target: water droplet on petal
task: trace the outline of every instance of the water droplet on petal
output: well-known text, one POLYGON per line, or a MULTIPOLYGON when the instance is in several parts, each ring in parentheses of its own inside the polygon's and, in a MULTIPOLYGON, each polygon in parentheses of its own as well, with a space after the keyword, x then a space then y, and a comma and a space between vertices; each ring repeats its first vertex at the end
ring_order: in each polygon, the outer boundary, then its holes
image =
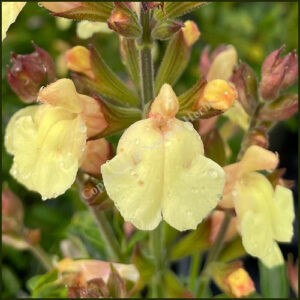
POLYGON ((214 169, 210 169, 210 171, 209 169, 207 173, 209 174, 207 175, 213 178, 217 178, 218 176, 217 170, 216 172, 214 169))
POLYGON ((234 188, 232 191, 232 196, 236 197, 237 196, 237 192, 234 188))

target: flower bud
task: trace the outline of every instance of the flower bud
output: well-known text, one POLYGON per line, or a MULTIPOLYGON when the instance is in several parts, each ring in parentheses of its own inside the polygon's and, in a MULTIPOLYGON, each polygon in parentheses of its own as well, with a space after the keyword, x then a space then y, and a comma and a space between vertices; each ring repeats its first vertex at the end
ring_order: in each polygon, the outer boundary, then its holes
POLYGON ((83 171, 96 177, 100 175, 100 166, 112 157, 112 148, 110 144, 104 139, 99 139, 97 140, 88 141, 85 148, 82 160, 81 167, 80 167, 83 171))
POLYGON ((181 29, 177 33, 173 35, 169 42, 155 79, 155 90, 157 93, 165 82, 171 85, 174 85, 188 64, 192 47, 199 37, 200 33, 196 24, 192 21, 186 21, 181 29))
POLYGON ((25 55, 13 54, 11 58, 12 65, 7 71, 7 76, 8 82, 10 86, 17 95, 26 103, 30 103, 36 100, 38 92, 42 86, 52 82, 55 80, 55 74, 54 63, 52 59, 48 53, 44 50, 34 44, 35 50, 33 53, 25 55))
POLYGON ((200 36, 200 32, 195 22, 189 20, 185 22, 184 21, 184 26, 182 29, 184 40, 187 46, 190 47, 198 40, 200 36))
MULTIPOLYGON (((211 218, 211 230, 209 240, 210 238, 210 243, 213 244, 214 243, 219 232, 225 215, 224 211, 215 210, 212 214, 210 220, 211 218)), ((230 223, 225 235, 224 240, 226 242, 230 241, 237 233, 237 221, 236 217, 232 218, 231 217, 230 223)))
POLYGON ((118 33, 127 38, 136 38, 140 37, 142 33, 142 29, 138 21, 137 16, 127 5, 121 2, 115 2, 115 7, 111 14, 110 18, 107 20, 108 26, 111 29, 118 33))
POLYGON ((295 52, 289 53, 281 59, 280 55, 284 47, 282 47, 269 54, 263 63, 262 68, 262 76, 259 88, 262 97, 266 100, 270 100, 274 99, 278 97, 279 93, 282 88, 286 88, 292 85, 297 80, 298 76, 298 69, 297 56, 295 52))
POLYGON ((2 233, 19 232, 23 226, 24 211, 23 206, 21 201, 9 188, 5 187, 2 192, 2 233))
POLYGON ((150 110, 149 117, 156 119, 159 123, 163 123, 170 119, 174 118, 179 109, 179 105, 176 94, 174 92, 171 86, 167 84, 164 84, 161 89, 158 95, 153 102, 150 110))
POLYGON ((213 278, 218 287, 227 294, 233 297, 238 298, 249 295, 255 291, 255 287, 253 282, 246 270, 242 267, 242 263, 240 261, 236 261, 228 264, 217 262, 212 262, 209 268, 209 272, 213 278))
POLYGON ((259 115, 259 119, 263 121, 280 121, 285 120, 289 118, 295 114, 298 110, 298 94, 292 94, 288 95, 284 95, 280 97, 274 101, 271 102, 266 104, 260 111, 259 115))
POLYGON ((144 11, 147 12, 149 10, 160 7, 163 8, 164 2, 142 2, 142 6, 144 11))
POLYGON ((231 107, 237 98, 237 92, 235 88, 231 84, 224 80, 220 79, 216 79, 207 83, 204 88, 203 92, 201 96, 198 100, 196 104, 196 109, 201 110, 206 110, 212 108, 218 110, 224 111, 231 107))
POLYGON ((230 274, 227 278, 227 282, 232 295, 238 298, 242 297, 247 296, 255 291, 254 283, 253 282, 248 273, 242 268, 240 268, 230 274))
POLYGON ((238 93, 238 99, 247 113, 251 116, 256 106, 258 100, 257 89, 257 79, 255 74, 251 67, 245 63, 241 63, 234 71, 231 80, 234 83, 238 93))
POLYGON ((209 68, 206 78, 208 82, 212 80, 217 79, 229 80, 232 75, 235 64, 236 65, 238 57, 235 47, 228 45, 227 47, 222 49, 223 48, 216 49, 216 53, 209 68))
POLYGON ((77 8, 81 6, 81 2, 40 2, 42 5, 44 7, 52 12, 56 13, 60 13, 68 11, 72 9, 77 8))
POLYGON ((172 35, 179 31, 183 26, 184 26, 182 22, 175 21, 171 20, 164 20, 166 21, 159 22, 153 29, 151 33, 152 38, 155 39, 163 40, 167 40, 172 37, 172 35))
POLYGON ((65 56, 67 63, 67 67, 71 70, 79 73, 83 73, 84 74, 92 79, 94 78, 94 74, 92 70, 90 58, 90 51, 86 48, 82 46, 76 46, 67 51, 65 56))

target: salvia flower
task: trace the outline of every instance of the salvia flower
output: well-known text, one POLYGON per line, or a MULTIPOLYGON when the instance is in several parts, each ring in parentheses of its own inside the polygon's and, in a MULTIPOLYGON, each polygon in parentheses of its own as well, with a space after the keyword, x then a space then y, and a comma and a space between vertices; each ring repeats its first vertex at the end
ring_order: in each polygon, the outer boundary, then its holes
POLYGON ((259 170, 274 170, 278 163, 278 157, 271 152, 258 146, 254 145, 248 148, 240 162, 224 167, 227 178, 224 194, 224 198, 219 204, 226 207, 234 207, 237 215, 238 229, 242 237, 242 241, 246 251, 251 255, 259 258, 266 266, 270 268, 283 263, 283 258, 276 241, 281 242, 290 242, 293 235, 293 222, 294 218, 293 199, 292 193, 289 189, 279 185, 274 188, 268 179, 263 175, 257 172, 259 170))
POLYGON ((81 2, 40 2, 42 6, 54 13, 60 13, 68 11, 72 9, 77 8, 81 6, 81 2))
POLYGON ((140 230, 153 230, 163 219, 173 227, 179 230, 195 229, 202 219, 208 215, 217 204, 223 191, 224 181, 224 173, 221 167, 211 160, 204 156, 203 144, 199 135, 190 122, 181 121, 175 118, 178 108, 178 100, 170 85, 164 84, 159 93, 152 104, 148 119, 139 121, 130 126, 124 133, 119 142, 116 156, 101 167, 104 183, 108 194, 126 221, 129 221, 140 230))
POLYGON ((7 71, 7 76, 8 82, 10 86, 17 95, 26 103, 30 103, 36 100, 39 91, 42 86, 52 82, 55 80, 55 69, 53 60, 47 52, 34 44, 35 50, 33 53, 25 55, 13 54, 11 58, 12 65, 7 71))
POLYGON ((29 106, 15 113, 9 122, 6 130, 5 139, 5 145, 8 152, 14 156, 13 164, 10 173, 21 183, 31 190, 39 192, 44 200, 50 198, 52 198, 64 193, 74 182, 86 145, 86 139, 95 133, 95 128, 98 128, 98 132, 104 129, 107 125, 102 113, 101 108, 93 98, 84 95, 78 94, 72 81, 68 79, 61 79, 44 88, 39 92, 38 99, 43 104, 37 105, 29 106))

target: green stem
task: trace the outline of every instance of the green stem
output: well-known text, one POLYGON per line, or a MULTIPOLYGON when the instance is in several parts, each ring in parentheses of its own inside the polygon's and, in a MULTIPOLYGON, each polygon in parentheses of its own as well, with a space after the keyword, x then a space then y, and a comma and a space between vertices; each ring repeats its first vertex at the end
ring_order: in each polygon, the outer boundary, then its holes
POLYGON ((122 255, 120 250, 120 246, 108 221, 104 212, 100 211, 99 211, 94 207, 90 206, 89 208, 94 217, 95 220, 98 226, 98 229, 103 240, 106 246, 106 249, 110 258, 111 259, 115 261, 122 261, 122 255))
POLYGON ((219 231, 214 244, 211 249, 206 260, 205 265, 201 274, 201 279, 199 285, 197 289, 196 294, 198 297, 203 297, 206 292, 208 289, 210 281, 210 276, 209 276, 207 271, 208 271, 209 264, 214 261, 217 260, 219 254, 223 247, 224 243, 225 235, 228 229, 230 223, 231 217, 231 215, 229 211, 225 211, 225 215, 219 231))
POLYGON ((52 264, 50 259, 47 253, 38 245, 30 245, 30 248, 29 248, 31 251, 41 263, 47 271, 51 270, 52 268, 52 264))
POLYGON ((196 287, 196 283, 199 272, 199 270, 202 254, 203 253, 199 252, 191 256, 191 262, 190 266, 189 275, 188 287, 190 291, 195 291, 196 287))
POLYGON ((237 157, 237 160, 240 160, 249 146, 249 138, 252 132, 258 125, 258 117, 260 110, 261 109, 263 105, 262 104, 258 104, 255 109, 253 114, 251 117, 249 128, 242 141, 240 150, 237 157))
POLYGON ((151 297, 156 298, 163 297, 163 275, 165 267, 163 241, 164 240, 163 223, 161 222, 159 226, 154 230, 150 233, 150 249, 155 261, 155 265, 156 269, 155 273, 152 279, 151 286, 151 297))
POLYGON ((151 20, 151 15, 150 11, 144 12, 141 7, 140 17, 140 21, 143 28, 143 33, 139 43, 140 70, 141 76, 141 94, 142 92, 141 106, 142 110, 146 104, 154 98, 154 77, 153 64, 151 50, 152 45, 151 36, 151 28, 150 24, 151 20))

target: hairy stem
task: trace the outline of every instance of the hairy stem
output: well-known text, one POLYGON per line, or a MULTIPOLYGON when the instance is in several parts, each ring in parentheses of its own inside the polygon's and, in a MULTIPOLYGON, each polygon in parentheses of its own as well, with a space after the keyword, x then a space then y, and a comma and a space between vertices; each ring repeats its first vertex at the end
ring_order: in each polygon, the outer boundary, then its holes
POLYGON ((150 25, 151 19, 151 15, 150 11, 144 12, 141 7, 140 17, 140 21, 143 29, 143 33, 141 38, 139 42, 139 50, 141 81, 141 92, 142 96, 141 103, 142 110, 148 102, 154 98, 154 77, 153 64, 151 50, 152 45, 151 36, 151 29, 150 25))
POLYGON ((47 271, 51 270, 52 269, 52 265, 51 260, 46 252, 38 245, 31 245, 29 249, 36 257, 41 263, 47 271))
POLYGON ((163 223, 161 222, 159 226, 154 230, 150 233, 150 249, 155 261, 155 266, 156 268, 155 273, 152 279, 151 286, 151 296, 152 298, 156 298, 163 297, 163 273, 165 268, 163 239, 164 241, 163 235, 164 237, 163 223))
POLYGON ((122 261, 122 255, 120 250, 120 246, 110 225, 108 221, 104 212, 98 210, 94 207, 90 206, 89 208, 91 212, 93 215, 98 227, 101 237, 105 243, 107 252, 110 258, 111 259, 115 261, 122 261))

